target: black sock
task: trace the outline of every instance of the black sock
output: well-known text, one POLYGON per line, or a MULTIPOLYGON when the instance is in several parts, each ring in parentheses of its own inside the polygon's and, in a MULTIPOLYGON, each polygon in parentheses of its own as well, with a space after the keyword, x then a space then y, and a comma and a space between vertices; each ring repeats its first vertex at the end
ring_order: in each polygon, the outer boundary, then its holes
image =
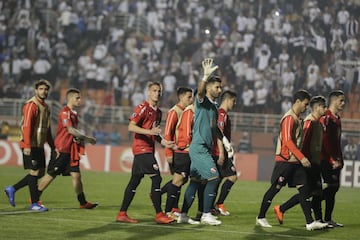
POLYGON ((85 198, 85 194, 82 192, 79 194, 78 194, 77 198, 80 203, 80 205, 85 205, 87 202, 85 198))
POLYGON ((338 187, 328 186, 330 187, 325 188, 323 192, 324 196, 325 204, 325 213, 324 220, 327 221, 331 221, 332 219, 332 213, 334 208, 335 202, 335 196, 338 189, 338 187))
POLYGON ((204 202, 204 190, 206 185, 203 183, 199 183, 197 192, 198 196, 198 210, 199 212, 203 212, 204 208, 203 210, 204 202))
POLYGON ((315 219, 316 220, 322 220, 322 208, 321 206, 322 196, 316 195, 314 195, 312 201, 312 208, 314 213, 315 219))
POLYGON ((268 190, 264 195, 261 205, 260 210, 258 217, 259 218, 265 218, 266 213, 271 204, 272 200, 275 196, 280 190, 281 189, 276 188, 277 183, 275 183, 271 185, 271 186, 268 190))
POLYGON ((171 211, 175 204, 180 187, 177 186, 173 184, 172 184, 168 187, 167 196, 165 211, 166 213, 171 211))
POLYGON ((298 204, 299 204, 300 200, 299 199, 299 193, 298 193, 294 195, 287 201, 280 206, 280 210, 283 214, 284 213, 289 209, 293 207, 298 204))
POLYGON ((37 193, 38 191, 39 200, 41 196, 43 192, 43 191, 38 190, 37 193))
POLYGON ((174 203, 173 208, 179 208, 179 201, 181 194, 181 188, 180 186, 177 192, 176 198, 174 203))
POLYGON ((155 208, 156 213, 162 212, 161 203, 161 191, 160 187, 161 181, 162 179, 160 175, 156 175, 152 177, 151 178, 152 182, 151 189, 151 196, 154 208, 155 208))
POLYGON ((303 211, 306 221, 307 224, 309 224, 313 222, 313 219, 311 213, 311 195, 310 191, 307 186, 303 186, 298 189, 299 191, 299 201, 303 211))
POLYGON ((32 203, 37 203, 39 201, 39 197, 37 191, 37 187, 38 189, 37 183, 38 177, 36 176, 28 175, 28 183, 30 194, 31 199, 32 203))
POLYGON ((163 194, 169 191, 168 190, 169 187, 172 183, 172 179, 168 181, 161 189, 161 194, 163 194))
POLYGON ((13 186, 16 191, 26 186, 27 184, 28 186, 29 177, 32 175, 28 174, 15 184, 13 186))
POLYGON ((231 189, 234 184, 235 183, 229 180, 226 180, 222 185, 220 194, 218 199, 217 204, 223 204, 231 189))
POLYGON ((126 188, 124 192, 123 201, 121 206, 120 211, 127 211, 128 208, 133 199, 136 192, 136 189, 140 183, 142 178, 143 177, 139 176, 132 175, 126 188))

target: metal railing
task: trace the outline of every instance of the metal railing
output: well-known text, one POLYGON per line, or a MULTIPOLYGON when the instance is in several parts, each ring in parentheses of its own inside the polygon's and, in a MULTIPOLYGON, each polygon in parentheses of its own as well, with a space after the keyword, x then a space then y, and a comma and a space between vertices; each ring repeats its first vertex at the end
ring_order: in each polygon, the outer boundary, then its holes
MULTIPOLYGON (((132 115, 133 107, 94 105, 87 109, 88 112, 80 111, 79 128, 87 133, 92 133, 96 125, 104 125, 108 124, 113 125, 128 124, 128 117, 132 115)), ((278 130, 281 115, 271 114, 256 114, 237 112, 231 112, 230 116, 232 120, 232 131, 241 131, 271 133, 278 130)), ((13 125, 20 125, 21 117, 21 110, 25 100, 21 99, 14 99, 4 98, 0 100, 0 116, 1 121, 6 120, 13 125)), ((360 119, 342 119, 342 125, 343 131, 350 135, 357 137, 360 137, 360 119)), ((56 124, 58 115, 62 107, 61 103, 54 101, 47 101, 51 109, 52 115, 52 119, 56 124)), ((164 124, 166 119, 167 109, 162 109, 163 113, 163 120, 162 124, 164 124)))

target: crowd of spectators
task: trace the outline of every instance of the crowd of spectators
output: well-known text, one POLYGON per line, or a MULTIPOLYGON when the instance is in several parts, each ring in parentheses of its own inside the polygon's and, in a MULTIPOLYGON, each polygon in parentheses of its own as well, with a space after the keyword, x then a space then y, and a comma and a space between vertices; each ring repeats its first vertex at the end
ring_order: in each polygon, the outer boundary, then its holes
POLYGON ((241 1, 227 0, 62 0, 2 0, 0 4, 0 36, 1 96, 27 98, 32 94, 31 84, 34 79, 46 78, 54 84, 53 99, 60 99, 59 89, 65 85, 84 89, 105 90, 106 95, 102 104, 110 105, 133 106, 144 100, 144 85, 149 80, 162 81, 164 85, 163 107, 170 107, 175 101, 174 91, 179 84, 195 87, 200 75, 200 62, 205 57, 213 57, 219 66, 226 88, 236 89, 239 94, 238 109, 246 112, 269 113, 279 114, 288 108, 293 91, 300 88, 308 89, 311 93, 327 95, 331 89, 338 88, 358 94, 360 85, 359 62, 359 6, 355 1, 315 0, 247 0, 241 1), (148 31, 138 32, 139 18, 146 20, 141 23, 148 31))

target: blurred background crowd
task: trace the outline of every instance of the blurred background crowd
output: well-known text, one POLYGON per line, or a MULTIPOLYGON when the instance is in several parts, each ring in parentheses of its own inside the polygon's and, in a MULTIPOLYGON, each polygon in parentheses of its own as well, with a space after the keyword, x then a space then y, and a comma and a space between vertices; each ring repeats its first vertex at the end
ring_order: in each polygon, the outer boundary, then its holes
POLYGON ((176 102, 175 89, 182 84, 195 88, 201 75, 201 60, 205 57, 213 57, 223 78, 224 88, 236 90, 238 94, 237 112, 279 114, 289 109, 293 92, 303 87, 313 93, 326 95, 333 89, 343 89, 348 99, 344 118, 360 118, 360 86, 359 29, 360 1, 352 0, 146 0, 1 0, 0 5, 0 97, 28 99, 33 93, 33 80, 46 77, 53 85, 50 99, 63 101, 62 89, 76 87, 82 90, 86 105, 96 104, 110 106, 134 106, 145 100, 145 85, 147 81, 162 81, 164 89, 161 107, 168 108, 176 102))

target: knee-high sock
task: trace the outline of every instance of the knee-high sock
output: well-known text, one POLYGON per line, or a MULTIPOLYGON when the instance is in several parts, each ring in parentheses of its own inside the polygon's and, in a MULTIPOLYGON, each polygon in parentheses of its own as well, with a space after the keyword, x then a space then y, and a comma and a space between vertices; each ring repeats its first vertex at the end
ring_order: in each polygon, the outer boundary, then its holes
POLYGON ((172 184, 168 187, 167 196, 165 211, 166 213, 171 211, 174 206, 177 199, 178 193, 178 192, 180 189, 181 188, 173 184, 172 184))
POLYGON ((299 201, 303 211, 306 221, 307 225, 308 224, 314 221, 313 220, 311 213, 311 194, 309 189, 307 186, 303 186, 298 189, 299 191, 299 201))
POLYGON ((276 187, 276 183, 274 184, 271 185, 271 186, 265 194, 264 194, 260 209, 260 211, 258 215, 258 218, 265 218, 266 213, 271 204, 272 200, 275 196, 280 190, 280 189, 276 187))
POLYGON ((226 180, 222 185, 219 197, 217 203, 218 204, 223 204, 231 189, 234 184, 235 183, 229 180, 226 180))
POLYGON ((210 212, 214 202, 214 198, 216 198, 216 190, 218 186, 220 180, 219 178, 208 181, 207 183, 204 190, 204 202, 203 211, 204 213, 208 213, 210 212))
POLYGON ((184 213, 188 213, 188 211, 190 208, 195 198, 196 191, 199 189, 200 185, 200 183, 191 180, 185 192, 184 196, 184 200, 181 212, 184 213))
POLYGON ((151 178, 152 182, 151 189, 151 197, 156 213, 162 212, 161 203, 161 191, 160 187, 161 181, 162 179, 160 175, 156 175, 152 177, 151 178))
POLYGON ((315 219, 316 220, 322 220, 322 208, 321 206, 322 196, 316 195, 314 195, 312 201, 312 208, 314 213, 315 219))
POLYGON ((136 188, 137 188, 141 181, 141 177, 137 176, 131 176, 131 177, 127 186, 124 192, 124 194, 122 204, 120 210, 121 211, 127 211, 127 210, 133 199, 136 192, 136 188))
POLYGON ((161 194, 163 194, 167 192, 168 192, 169 185, 170 187, 172 183, 172 179, 168 181, 161 189, 161 194))
POLYGON ((328 186, 328 187, 324 189, 323 194, 324 194, 325 206, 325 214, 324 219, 325 221, 329 221, 332 220, 332 213, 334 208, 335 202, 335 197, 337 190, 338 192, 338 187, 334 186, 328 186))
POLYGON ((14 190, 18 190, 26 186, 27 184, 28 186, 29 178, 32 176, 29 174, 27 175, 20 180, 15 184, 12 186, 16 189, 14 190))
POLYGON ((37 203, 39 200, 39 198, 37 190, 38 186, 37 184, 38 180, 38 177, 36 176, 29 175, 28 178, 28 183, 30 194, 31 199, 32 203, 37 203))
POLYGON ((198 192, 198 212, 203 212, 204 208, 204 190, 206 185, 205 183, 201 183, 200 185, 199 183, 199 188, 197 194, 198 192))
POLYGON ((284 213, 289 209, 300 203, 299 197, 299 193, 298 193, 294 195, 284 203, 280 206, 280 210, 283 214, 284 213))

